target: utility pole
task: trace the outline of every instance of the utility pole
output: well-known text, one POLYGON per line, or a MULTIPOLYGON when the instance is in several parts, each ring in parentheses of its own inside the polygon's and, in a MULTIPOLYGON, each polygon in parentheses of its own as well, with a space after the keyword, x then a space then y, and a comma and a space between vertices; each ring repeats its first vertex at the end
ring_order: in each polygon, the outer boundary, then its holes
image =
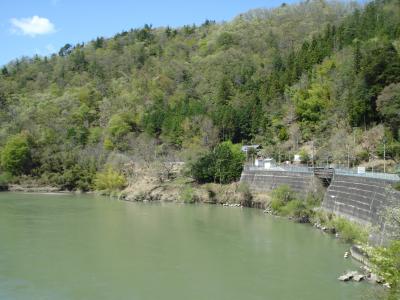
POLYGON ((349 154, 350 146, 349 145, 345 145, 347 146, 347 166, 349 170, 350 168, 350 152, 349 154))
POLYGON ((315 167, 314 164, 314 139, 312 142, 312 163, 313 171, 315 167))
POLYGON ((387 141, 385 136, 383 139, 384 151, 384 156, 383 154, 384 158, 383 156, 384 160, 384 173, 386 173, 386 143, 387 141))

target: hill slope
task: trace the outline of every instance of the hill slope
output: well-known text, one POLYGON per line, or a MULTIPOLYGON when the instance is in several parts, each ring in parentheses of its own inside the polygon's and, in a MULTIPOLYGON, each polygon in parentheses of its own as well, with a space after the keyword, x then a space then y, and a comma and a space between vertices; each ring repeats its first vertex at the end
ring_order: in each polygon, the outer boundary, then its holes
POLYGON ((303 147, 304 159, 311 141, 317 149, 317 159, 341 162, 351 159, 352 164, 382 155, 382 139, 386 136, 388 155, 396 159, 400 156, 399 136, 400 46, 400 6, 398 2, 377 0, 364 7, 338 2, 312 1, 291 6, 284 5, 274 10, 253 10, 223 24, 207 21, 202 26, 185 26, 181 28, 153 28, 147 25, 142 28, 120 33, 110 39, 98 38, 83 45, 65 45, 58 54, 50 57, 23 58, 12 62, 2 69, 0 77, 0 140, 2 169, 15 175, 26 174, 65 188, 90 188, 95 173, 107 162, 116 162, 116 152, 143 160, 148 152, 167 153, 178 152, 180 157, 188 157, 212 147, 222 140, 261 143, 268 154, 287 159, 303 147), (16 154, 15 149, 26 149, 16 154))

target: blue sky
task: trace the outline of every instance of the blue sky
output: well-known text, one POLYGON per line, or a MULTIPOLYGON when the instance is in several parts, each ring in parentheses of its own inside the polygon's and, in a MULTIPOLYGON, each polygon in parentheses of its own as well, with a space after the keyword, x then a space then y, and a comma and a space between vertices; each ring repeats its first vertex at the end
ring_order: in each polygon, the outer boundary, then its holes
POLYGON ((30 56, 35 54, 46 55, 57 52, 59 48, 68 43, 74 44, 80 42, 86 42, 98 36, 110 37, 116 33, 133 28, 141 27, 145 24, 151 24, 155 27, 169 25, 174 27, 189 24, 200 24, 206 19, 221 21, 227 21, 239 14, 253 8, 268 7, 277 7, 283 2, 290 3, 297 2, 297 0, 201 0, 194 1, 182 0, 144 0, 140 1, 134 0, 47 0, 5 0, 0 2, 0 37, 1 41, 0 54, 0 65, 4 65, 11 60, 25 55, 30 56))

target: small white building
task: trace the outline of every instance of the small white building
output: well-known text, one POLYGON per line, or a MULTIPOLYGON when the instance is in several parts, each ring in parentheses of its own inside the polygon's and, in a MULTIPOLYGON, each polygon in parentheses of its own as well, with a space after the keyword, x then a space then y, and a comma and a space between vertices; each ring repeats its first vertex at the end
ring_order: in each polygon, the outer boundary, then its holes
POLYGON ((270 169, 276 167, 276 163, 274 159, 272 158, 259 158, 255 159, 255 166, 258 167, 266 169, 270 169))
POLYGON ((301 162, 301 158, 300 154, 295 154, 294 156, 293 163, 298 164, 302 163, 301 162))
POLYGON ((264 168, 266 169, 270 169, 276 167, 276 161, 272 158, 265 158, 264 161, 264 168))

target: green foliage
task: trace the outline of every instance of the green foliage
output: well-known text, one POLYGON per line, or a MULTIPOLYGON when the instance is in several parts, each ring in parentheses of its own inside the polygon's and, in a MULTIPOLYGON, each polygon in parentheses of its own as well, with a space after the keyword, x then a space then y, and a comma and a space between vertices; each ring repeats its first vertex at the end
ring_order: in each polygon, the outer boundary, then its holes
POLYGON ((189 185, 182 190, 182 191, 180 195, 181 199, 184 203, 192 203, 196 202, 196 199, 193 188, 192 189, 189 185))
POLYGON ((310 156, 306 150, 305 149, 301 149, 299 153, 301 162, 304 163, 308 163, 310 160, 310 156))
POLYGON ((235 145, 228 141, 220 144, 216 146, 213 152, 215 165, 214 169, 215 171, 215 177, 218 182, 223 183, 229 183, 235 181, 239 179, 243 168, 243 164, 245 160, 245 155, 241 150, 240 145, 235 145))
POLYGON ((291 188, 287 185, 281 185, 272 191, 271 200, 271 207, 274 211, 278 212, 282 212, 283 208, 285 207, 285 205, 291 201, 295 200, 295 194, 291 188))
POLYGON ((378 269, 380 275, 391 285, 392 289, 399 291, 398 289, 400 285, 400 241, 396 240, 391 242, 391 244, 387 247, 380 247, 375 249, 371 258, 372 263, 374 263, 378 269))
POLYGON ((323 225, 328 228, 333 228, 339 233, 341 240, 345 241, 345 242, 354 244, 357 243, 366 244, 368 240, 368 228, 367 228, 343 218, 338 217, 331 213, 327 213, 321 210, 317 210, 313 216, 313 222, 319 223, 319 224, 323 225))
MULTIPOLYGON (((102 167, 110 151, 118 151, 135 156, 137 136, 146 131, 159 144, 169 144, 177 151, 187 152, 194 146, 205 152, 222 142, 230 140, 233 144, 256 143, 271 151, 273 155, 291 155, 311 140, 327 153, 342 147, 332 141, 339 127, 348 131, 355 126, 365 129, 381 124, 390 130, 392 138, 387 145, 387 156, 400 161, 398 106, 398 85, 400 81, 399 42, 400 6, 397 0, 384 1, 376 0, 362 6, 345 4, 340 2, 308 1, 271 10, 258 9, 242 14, 230 22, 218 23, 207 21, 201 26, 184 26, 180 28, 154 28, 150 25, 122 32, 110 38, 99 37, 85 44, 67 44, 60 49, 58 55, 17 59, 2 67, 0 74, 0 143, 3 148, 15 133, 29 130, 33 142, 29 147, 31 159, 27 159, 14 171, 16 175, 28 173, 45 181, 71 188, 79 182, 73 178, 79 174, 88 173, 84 186, 91 184, 92 174, 102 167), (102 159, 81 171, 76 165, 85 165, 85 159, 77 158, 88 151, 102 159), (76 158, 63 160, 67 153, 76 158)), ((211 151, 193 166, 192 174, 200 182, 228 182, 236 179, 240 164, 233 164, 231 170, 226 169, 223 155, 232 153, 221 146, 218 160, 211 151)), ((354 164, 370 157, 370 149, 358 138, 351 150, 354 164), (367 157, 353 158, 358 153, 367 153, 367 157)), ((343 155, 335 155, 333 163, 343 162, 343 155)))
POLYGON ((357 242, 362 243, 366 243, 368 239, 368 233, 365 228, 364 228, 359 225, 345 219, 339 217, 335 217, 337 218, 333 218, 329 223, 329 226, 334 227, 340 234, 341 239, 347 242, 351 243, 355 243, 357 242))
POLYGON ((113 192, 120 190, 125 187, 127 183, 125 177, 117 171, 110 167, 107 167, 104 171, 100 172, 97 173, 94 180, 94 186, 96 190, 110 193, 113 192))
POLYGON ((197 182, 202 183, 212 182, 215 181, 215 158, 213 154, 214 153, 208 153, 198 158, 198 160, 193 163, 190 169, 191 169, 191 174, 192 176, 197 182))
POLYGON ((313 213, 312 209, 308 208, 306 202, 303 200, 294 200, 287 203, 287 204, 282 210, 283 214, 291 217, 297 221, 303 223, 308 223, 313 213))
POLYGON ((242 194, 242 202, 241 204, 246 207, 252 207, 253 201, 253 195, 248 184, 243 182, 239 184, 238 191, 239 192, 242 194))
MULTIPOLYGON (((50 183, 55 183, 63 189, 68 190, 76 190, 87 191, 91 190, 94 176, 95 174, 93 170, 87 169, 79 165, 75 165, 65 170, 62 174, 54 174, 51 178, 50 183)), ((44 178, 47 176, 44 174, 44 178)))
POLYGON ((312 209, 315 205, 316 202, 303 199, 297 199, 297 196, 293 190, 289 186, 285 185, 281 185, 272 192, 270 205, 272 210, 276 213, 283 216, 287 216, 293 219, 298 222, 303 223, 308 223, 312 217, 314 213, 312 209))
POLYGON ((1 163, 1 167, 6 171, 14 175, 20 175, 28 172, 31 162, 30 142, 28 137, 26 133, 22 133, 9 137, 5 145, 1 151, 0 161, 1 163))
POLYGON ((231 46, 235 43, 235 38, 233 34, 228 32, 224 32, 219 35, 217 42, 219 46, 225 48, 225 49, 231 46))
POLYGON ((287 185, 281 185, 272 191, 272 200, 280 200, 284 203, 287 203, 295 199, 295 195, 292 189, 287 185))
POLYGON ((381 93, 378 97, 377 102, 377 108, 378 112, 382 115, 385 120, 390 126, 395 137, 398 137, 400 122, 400 117, 398 112, 400 111, 400 83, 395 83, 397 84, 392 83, 384 88, 381 93))
POLYGON ((225 184, 232 182, 240 178, 243 166, 245 160, 245 156, 241 150, 240 145, 235 145, 228 141, 221 143, 214 148, 212 152, 207 153, 199 158, 199 159, 191 165, 191 173, 194 179, 200 183, 211 182, 213 181, 225 184))
POLYGON ((94 145, 99 143, 101 139, 102 135, 102 129, 99 127, 94 127, 89 130, 88 143, 90 145, 94 145))
POLYGON ((0 172, 0 189, 1 191, 2 187, 9 185, 8 184, 12 179, 12 175, 10 173, 6 172, 0 172))
POLYGON ((120 150, 126 150, 127 146, 124 139, 128 133, 134 130, 136 126, 134 120, 134 116, 128 113, 120 113, 112 116, 108 124, 107 132, 108 134, 108 143, 110 144, 105 144, 106 149, 111 149, 116 148, 120 150))

